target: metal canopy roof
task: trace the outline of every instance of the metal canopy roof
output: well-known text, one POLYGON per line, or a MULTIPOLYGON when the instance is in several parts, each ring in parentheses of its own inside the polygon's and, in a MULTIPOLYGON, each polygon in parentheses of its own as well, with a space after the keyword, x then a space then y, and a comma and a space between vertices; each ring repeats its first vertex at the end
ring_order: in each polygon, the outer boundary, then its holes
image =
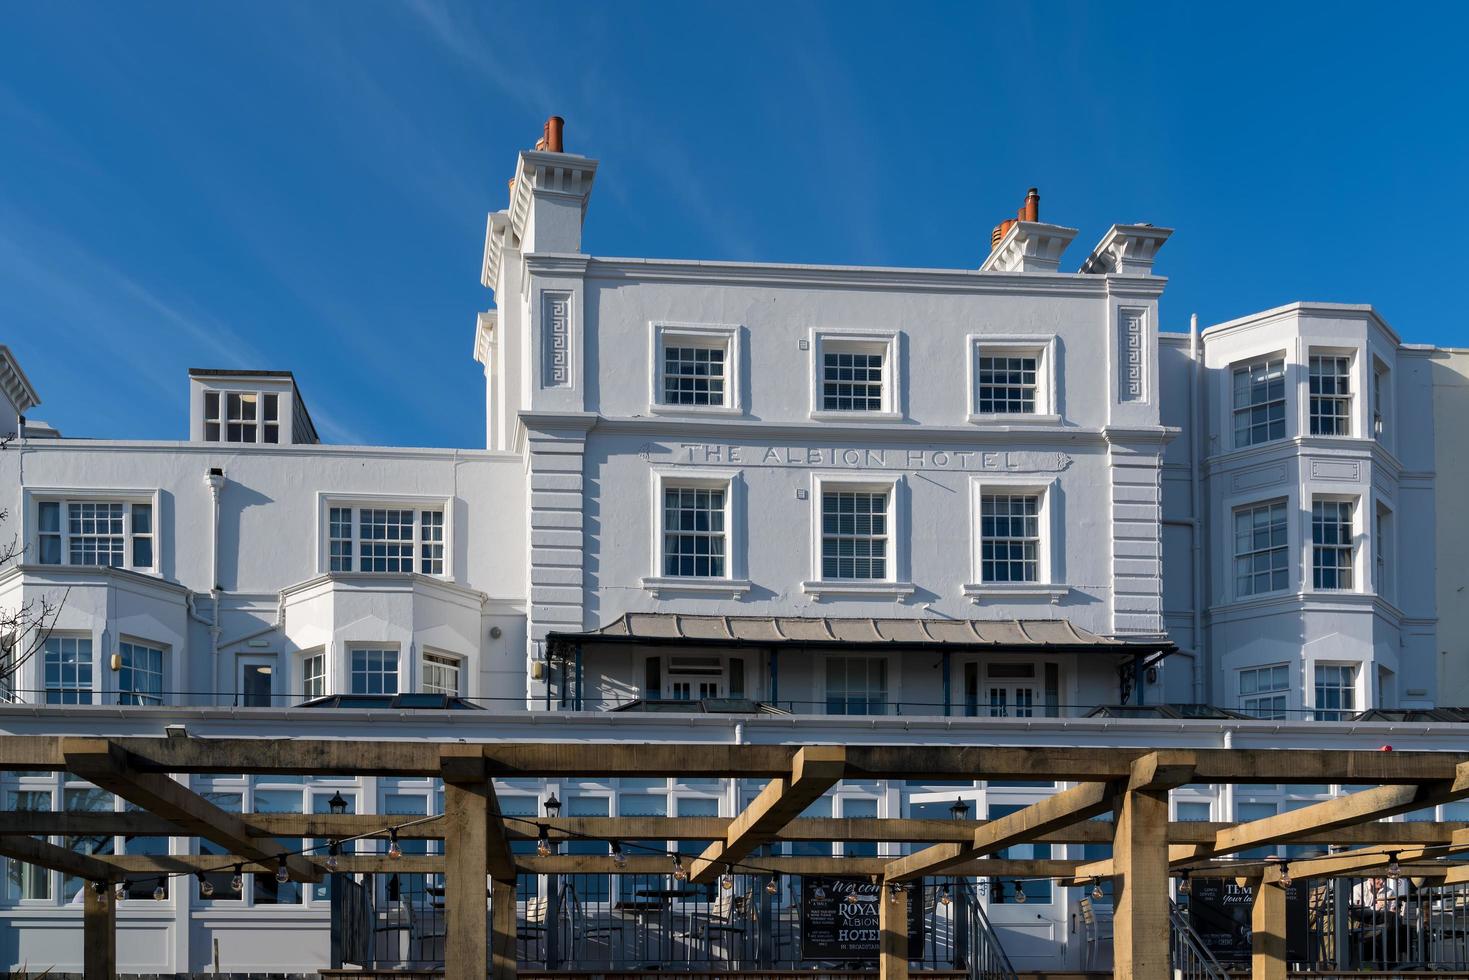
POLYGON ((1175 650, 1174 644, 1163 638, 1122 639, 1095 634, 1064 620, 964 620, 925 618, 782 617, 690 615, 670 613, 627 613, 595 630, 579 633, 552 632, 547 639, 554 645, 625 643, 649 645, 680 644, 713 646, 890 647, 925 649, 1029 649, 1037 651, 1140 653, 1175 650))

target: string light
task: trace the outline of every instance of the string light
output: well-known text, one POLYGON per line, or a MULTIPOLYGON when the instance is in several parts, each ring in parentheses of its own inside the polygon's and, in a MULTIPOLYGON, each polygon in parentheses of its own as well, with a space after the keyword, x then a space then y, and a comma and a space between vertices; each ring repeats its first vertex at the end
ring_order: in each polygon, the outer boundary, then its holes
POLYGON ((160 902, 166 900, 167 896, 167 890, 165 884, 165 878, 160 877, 157 882, 152 894, 154 900, 160 902))
POLYGON ((1179 894, 1186 896, 1191 893, 1191 887, 1189 875, 1187 871, 1183 872, 1177 889, 1179 894))
POLYGON ((550 856, 552 852, 546 825, 538 825, 538 835, 536 846, 538 856, 545 857, 550 856))
POLYGON ((1290 873, 1288 860, 1280 862, 1280 873, 1279 882, 1282 887, 1289 888, 1292 883, 1292 878, 1290 873))
POLYGON ((338 843, 334 840, 329 843, 327 859, 326 857, 325 866, 328 871, 335 872, 339 869, 339 863, 338 854, 339 850, 338 843))
POLYGON ((623 869, 627 867, 628 860, 619 841, 613 841, 611 844, 611 855, 615 866, 619 869, 623 869))
POLYGON ((900 893, 900 886, 896 883, 890 883, 888 887, 889 897, 890 902, 896 904, 898 901, 900 893))
POLYGON ((765 885, 765 889, 768 894, 775 895, 779 893, 779 875, 772 875, 765 885))
POLYGON ((720 882, 721 888, 726 891, 733 889, 734 883, 734 879, 732 874, 727 871, 721 875, 720 882))
POLYGON ((115 897, 118 902, 122 902, 126 900, 128 890, 126 881, 122 881, 118 883, 115 892, 115 897))
POLYGON ((688 871, 683 867, 679 854, 673 854, 673 875, 676 880, 685 882, 688 878, 688 871))
POLYGON ((1027 900, 1027 896, 1024 890, 1022 881, 1016 881, 1014 888, 1014 901, 1019 904, 1024 904, 1027 900))
POLYGON ((1399 851, 1388 851, 1389 858, 1386 870, 1389 877, 1395 880, 1401 877, 1401 867, 1398 860, 1399 851))
POLYGON ((243 866, 238 864, 234 866, 234 873, 230 883, 231 890, 235 893, 240 893, 243 889, 243 878, 242 874, 243 866))
POLYGON ((205 876, 202 870, 195 873, 199 884, 198 892, 201 897, 206 899, 212 897, 214 893, 214 885, 205 876))
POLYGON ((849 904, 858 904, 861 900, 855 890, 847 893, 845 901, 849 904))
POLYGON ((948 886, 946 885, 942 887, 938 900, 941 905, 947 906, 951 904, 951 899, 948 886))
POLYGON ((1091 893, 1092 899, 1098 901, 1102 900, 1105 896, 1102 883, 1100 878, 1095 878, 1091 893))
POLYGON ((394 828, 389 828, 389 846, 387 852, 387 856, 391 859, 396 860, 401 858, 403 853, 397 839, 397 830, 394 828))
POLYGON ((277 870, 275 874, 275 880, 279 883, 284 884, 290 881, 290 876, 287 864, 287 857, 283 852, 279 857, 277 870))

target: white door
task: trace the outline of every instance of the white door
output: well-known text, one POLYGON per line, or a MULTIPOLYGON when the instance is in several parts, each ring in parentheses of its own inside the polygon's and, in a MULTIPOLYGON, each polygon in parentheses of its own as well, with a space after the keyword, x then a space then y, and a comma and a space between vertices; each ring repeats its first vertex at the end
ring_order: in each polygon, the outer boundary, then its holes
POLYGON ((724 697, 724 667, 721 657, 678 657, 670 657, 667 676, 669 697, 675 700, 700 700, 724 697))

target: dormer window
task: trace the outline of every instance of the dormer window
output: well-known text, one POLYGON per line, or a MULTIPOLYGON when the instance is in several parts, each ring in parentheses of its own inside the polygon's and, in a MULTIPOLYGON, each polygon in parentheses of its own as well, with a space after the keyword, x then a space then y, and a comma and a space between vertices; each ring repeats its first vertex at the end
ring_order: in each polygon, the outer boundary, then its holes
POLYGON ((279 444, 280 440, 279 411, 279 394, 271 392, 210 392, 204 395, 205 412, 204 421, 205 440, 218 442, 279 444), (225 411, 221 417, 221 405, 225 411))

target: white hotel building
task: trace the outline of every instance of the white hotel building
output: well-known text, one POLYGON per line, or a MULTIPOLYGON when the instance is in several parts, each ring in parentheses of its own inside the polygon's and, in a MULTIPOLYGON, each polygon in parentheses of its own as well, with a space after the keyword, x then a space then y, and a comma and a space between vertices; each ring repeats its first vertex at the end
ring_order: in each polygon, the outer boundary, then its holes
MULTIPOLYGON (((902 269, 594 257, 581 240, 598 161, 548 148, 519 153, 508 208, 490 215, 482 274, 496 308, 477 317, 472 350, 486 377, 486 446, 455 450, 323 445, 289 371, 191 371, 187 441, 71 438, 27 418, 40 399, 10 351, 0 347, 0 428, 19 433, 0 455, 0 504, 26 553, 0 572, 0 610, 47 598, 62 605, 46 643, 6 681, 0 733, 140 734, 182 722, 195 734, 574 739, 965 742, 969 743, 1460 747, 1464 736, 1425 710, 1469 704, 1469 629, 1463 600, 1469 545, 1462 508, 1469 359, 1461 352, 1407 344, 1371 307, 1299 303, 1188 333, 1161 329, 1156 261, 1169 229, 1115 224, 1084 256, 1062 260, 1077 230, 1041 222, 1032 197, 976 269, 902 269)), ((127 902, 119 915, 122 968, 139 974, 205 971, 218 949, 224 972, 294 972, 326 962, 326 909, 319 892, 266 883, 208 900, 178 888, 163 902, 127 902)), ((80 968, 77 882, 10 862, 0 898, 0 968, 80 968)), ((551 790, 577 815, 732 813, 742 789, 661 779, 583 786, 506 783, 499 796, 507 813, 530 814, 551 790)), ((358 812, 429 813, 441 804, 432 783, 371 778, 270 784, 225 775, 191 782, 227 809, 313 810, 340 791, 358 812)), ((958 795, 991 816, 1050 792, 1051 786, 845 784, 812 811, 835 816, 936 815, 958 795)), ((1078 962, 1067 889, 1053 888, 1025 905, 990 908, 1018 967, 1043 968, 1078 962)), ((1336 791, 1332 786, 1176 790, 1179 816, 1247 820, 1336 791)), ((48 774, 5 773, 4 809, 123 808, 109 796, 48 774)), ((118 850, 189 842, 56 839, 64 845, 118 850)))

